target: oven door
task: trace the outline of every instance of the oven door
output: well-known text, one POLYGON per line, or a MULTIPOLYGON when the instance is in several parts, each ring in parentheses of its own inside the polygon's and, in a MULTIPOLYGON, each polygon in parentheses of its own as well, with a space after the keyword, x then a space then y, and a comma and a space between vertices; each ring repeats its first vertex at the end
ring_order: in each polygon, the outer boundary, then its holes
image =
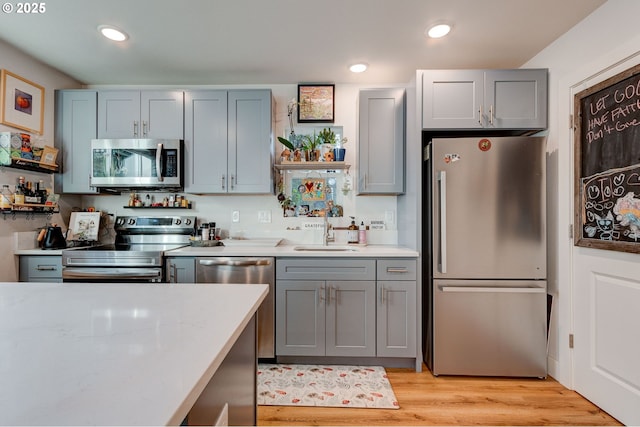
POLYGON ((142 267, 91 267, 87 268, 79 267, 64 267, 62 271, 62 276, 63 282, 77 282, 100 283, 159 283, 163 281, 163 273, 161 267, 154 267, 150 268, 142 267))
POLYGON ((94 139, 91 143, 91 186, 102 188, 138 187, 145 188, 182 188, 182 155, 181 151, 182 141, 178 140, 143 139, 94 139))

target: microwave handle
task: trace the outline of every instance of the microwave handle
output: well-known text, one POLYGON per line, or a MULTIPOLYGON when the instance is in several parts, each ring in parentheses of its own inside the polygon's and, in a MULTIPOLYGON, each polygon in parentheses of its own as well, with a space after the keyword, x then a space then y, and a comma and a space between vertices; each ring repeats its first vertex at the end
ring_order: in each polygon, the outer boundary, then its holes
POLYGON ((159 182, 161 182, 165 179, 162 175, 162 156, 163 146, 162 142, 157 144, 156 157, 156 168, 157 178, 159 182))

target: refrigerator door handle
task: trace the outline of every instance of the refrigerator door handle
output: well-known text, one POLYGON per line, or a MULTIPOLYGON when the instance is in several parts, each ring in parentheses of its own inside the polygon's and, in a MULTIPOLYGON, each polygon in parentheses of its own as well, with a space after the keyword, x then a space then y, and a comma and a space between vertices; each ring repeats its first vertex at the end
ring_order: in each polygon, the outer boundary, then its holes
POLYGON ((442 292, 456 292, 479 293, 547 293, 546 289, 543 287, 484 287, 462 286, 441 286, 440 288, 442 292))
POLYGON ((439 205, 440 239, 439 237, 440 245, 440 273, 445 274, 447 271, 447 250, 446 227, 446 171, 438 171, 439 193, 440 198, 439 205))

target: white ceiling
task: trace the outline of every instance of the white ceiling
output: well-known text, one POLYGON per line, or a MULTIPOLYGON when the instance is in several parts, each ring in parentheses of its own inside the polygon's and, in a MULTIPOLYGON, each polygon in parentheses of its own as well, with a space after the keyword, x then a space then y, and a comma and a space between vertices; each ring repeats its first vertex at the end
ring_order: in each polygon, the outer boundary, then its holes
POLYGON ((44 2, 47 11, 38 15, 0 13, 0 38, 46 63, 87 84, 205 85, 210 84, 288 84, 300 82, 320 82, 376 84, 410 82, 416 69, 439 68, 518 68, 607 0, 185 0, 49 0, 44 2), (129 42, 118 44, 104 39, 96 29, 101 23, 119 26, 131 36, 129 42), (428 24, 442 20, 450 21, 454 27, 449 37, 428 41, 423 34, 428 24), (362 60, 370 65, 369 71, 358 75, 348 72, 348 65, 362 60))

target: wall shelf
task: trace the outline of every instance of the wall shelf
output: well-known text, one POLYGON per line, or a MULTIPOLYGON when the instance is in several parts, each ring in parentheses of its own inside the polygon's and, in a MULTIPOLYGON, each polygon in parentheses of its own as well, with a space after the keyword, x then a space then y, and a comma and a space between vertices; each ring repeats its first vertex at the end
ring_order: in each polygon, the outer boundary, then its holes
POLYGON ((349 170, 350 165, 344 162, 285 162, 283 163, 274 164, 274 168, 280 171, 285 170, 324 170, 328 171, 341 170, 349 170))
POLYGON ((185 207, 179 206, 181 207, 167 206, 123 206, 123 208, 130 209, 193 209, 190 207, 185 207))
POLYGON ((46 174, 57 173, 59 172, 59 165, 55 164, 48 164, 33 160, 18 158, 11 158, 11 164, 2 165, 2 166, 10 168, 25 170, 33 172, 46 173, 46 174))

